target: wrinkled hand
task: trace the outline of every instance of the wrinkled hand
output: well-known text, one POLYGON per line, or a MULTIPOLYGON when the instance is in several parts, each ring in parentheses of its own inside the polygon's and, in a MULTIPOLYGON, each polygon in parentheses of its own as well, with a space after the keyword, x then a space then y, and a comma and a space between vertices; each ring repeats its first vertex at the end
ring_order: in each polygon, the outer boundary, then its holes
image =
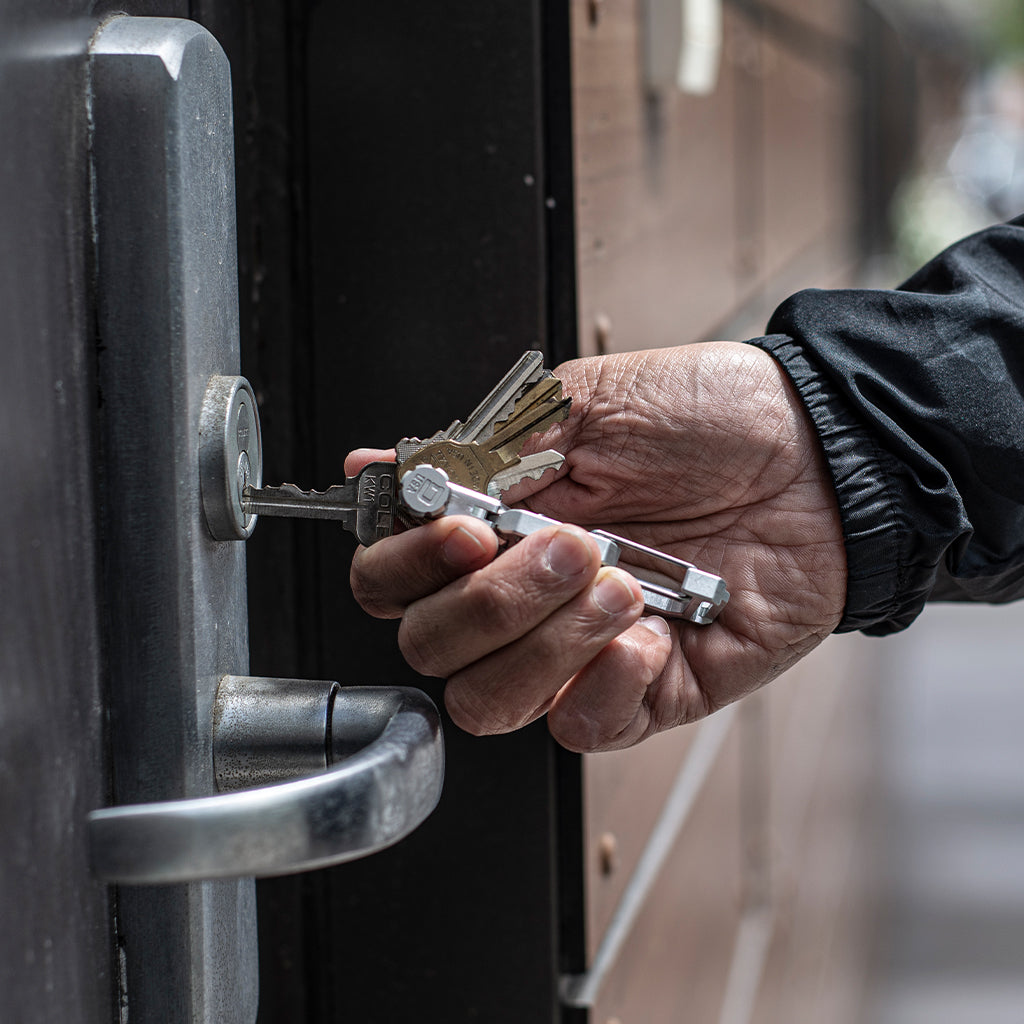
MULTIPOLYGON (((578 751, 623 748, 669 727, 697 720, 771 680, 817 645, 839 622, 845 598, 846 564, 836 499, 812 425, 785 375, 770 356, 750 346, 722 342, 572 361, 554 371, 574 400, 569 417, 526 449, 554 447, 567 455, 560 473, 507 492, 504 498, 568 523, 607 528, 724 576, 732 598, 713 625, 702 627, 645 615, 639 584, 623 570, 601 567, 595 543, 577 526, 544 529, 498 554, 498 540, 487 525, 467 517, 446 517, 357 551, 351 571, 352 588, 363 609, 378 617, 402 617, 398 641, 408 664, 423 674, 448 678, 444 700, 455 723, 476 734, 510 732, 547 713, 550 732, 564 746, 578 751)), ((351 474, 381 453, 362 450, 350 454, 345 472, 351 474)))

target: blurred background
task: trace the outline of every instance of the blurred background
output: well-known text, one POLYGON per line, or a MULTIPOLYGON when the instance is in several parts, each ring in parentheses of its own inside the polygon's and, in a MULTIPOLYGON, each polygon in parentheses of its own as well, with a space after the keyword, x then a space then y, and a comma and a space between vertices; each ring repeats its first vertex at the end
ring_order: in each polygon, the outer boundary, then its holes
POLYGON ((879 644, 878 710, 879 796, 883 803, 878 845, 878 911, 872 931, 867 1020, 885 1024, 943 1024, 970 1020, 987 1024, 1014 1024, 1024 1018, 1024 776, 1021 636, 1024 618, 1019 604, 1000 608, 930 607, 910 631, 879 644))
MULTIPOLYGON (((1021 642, 1024 609, 934 606, 904 635, 877 642, 878 677, 874 682, 879 818, 875 853, 875 912, 866 938, 869 950, 864 1019, 875 1024, 1016 1024, 1024 1019, 1024 659, 1021 642)), ((1024 212, 1024 5, 1004 0, 910 0, 875 4, 908 54, 907 93, 913 97, 914 130, 888 204, 883 190, 868 240, 864 273, 868 283, 889 287, 960 236, 1024 212)))
MULTIPOLYGON (((1018 1024, 1024 1020, 1024 667, 1024 608, 930 607, 908 633, 873 643, 877 677, 863 680, 872 693, 878 826, 869 858, 874 909, 864 935, 867 950, 863 1020, 876 1024, 1018 1024)), ((1002 0, 884 0, 872 6, 892 31, 891 42, 906 52, 903 67, 880 72, 903 80, 890 86, 894 111, 904 103, 906 149, 880 158, 875 208, 865 221, 864 283, 889 287, 963 234, 1024 213, 1024 4, 1002 0)))
MULTIPOLYGON (((1024 716, 1021 608, 931 607, 909 632, 879 644, 878 721, 880 821, 877 868, 877 911, 871 933, 866 1020, 881 1024, 949 1024, 968 1020, 986 1024, 1014 1024, 1024 1019, 1024 716)), ((921 126, 912 162, 894 192, 889 210, 892 252, 878 251, 898 276, 915 268, 954 239, 992 222, 1019 216, 1024 209, 1024 7, 1018 3, 949 1, 942 4, 909 4, 903 39, 927 40, 934 25, 937 52, 960 58, 959 72, 943 58, 919 78, 921 126)))
MULTIPOLYGON (((720 63, 714 86, 704 94, 651 79, 649 33, 658 31, 659 3, 578 2, 574 6, 574 99, 580 346, 589 353, 761 333, 773 306, 799 287, 894 286, 945 246, 975 229, 1024 213, 1024 6, 1017 0, 782 0, 725 3, 720 63)), ((697 833, 712 835, 702 878, 721 868, 735 825, 729 813, 730 757, 738 758, 740 846, 737 925, 715 948, 728 899, 694 901, 680 870, 676 905, 659 924, 642 914, 631 940, 648 948, 655 940, 715 947, 702 972, 682 970, 689 1001, 674 1008, 649 994, 661 985, 653 965, 641 981, 606 995, 591 1019, 606 1024, 642 1019, 891 1024, 1021 1024, 1024 1016, 1024 608, 932 606, 908 632, 892 638, 833 637, 806 662, 739 708, 737 754, 726 744, 704 787, 719 816, 696 807, 680 833, 680 851, 671 861, 701 872, 697 833)), ((592 840, 617 834, 603 803, 637 754, 586 761, 592 840)))
POLYGON ((888 210, 898 270, 911 271, 950 242, 989 223, 1020 215, 1024 202, 1024 9, 1008 0, 929 0, 877 5, 888 10, 899 34, 915 49, 923 39, 934 54, 924 59, 930 65, 915 81, 919 107, 919 130, 911 160, 897 184, 888 210))

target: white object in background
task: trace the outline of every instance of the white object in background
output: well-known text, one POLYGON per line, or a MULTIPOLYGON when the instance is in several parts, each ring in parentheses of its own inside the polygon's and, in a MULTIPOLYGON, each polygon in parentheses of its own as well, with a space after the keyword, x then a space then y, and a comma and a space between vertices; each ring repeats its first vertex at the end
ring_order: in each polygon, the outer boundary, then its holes
POLYGON ((647 85, 653 93, 672 88, 695 95, 710 95, 716 87, 722 44, 722 0, 646 0, 646 33, 647 85))

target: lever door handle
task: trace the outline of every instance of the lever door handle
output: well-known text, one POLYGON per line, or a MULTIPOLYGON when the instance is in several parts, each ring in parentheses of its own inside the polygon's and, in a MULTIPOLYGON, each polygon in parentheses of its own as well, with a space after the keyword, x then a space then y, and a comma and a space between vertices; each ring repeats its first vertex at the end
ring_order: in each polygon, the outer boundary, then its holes
POLYGON ((215 709, 214 748, 218 789, 236 790, 206 797, 99 809, 88 816, 94 871, 105 880, 123 883, 170 883, 216 878, 279 875, 332 865, 373 853, 396 842, 417 827, 437 805, 443 781, 444 757, 438 712, 430 699, 419 690, 401 687, 341 687, 330 681, 276 680, 226 675, 220 682, 215 709), (289 780, 240 790, 248 781, 289 780), (328 769, 310 777, 293 778, 319 767, 328 769))

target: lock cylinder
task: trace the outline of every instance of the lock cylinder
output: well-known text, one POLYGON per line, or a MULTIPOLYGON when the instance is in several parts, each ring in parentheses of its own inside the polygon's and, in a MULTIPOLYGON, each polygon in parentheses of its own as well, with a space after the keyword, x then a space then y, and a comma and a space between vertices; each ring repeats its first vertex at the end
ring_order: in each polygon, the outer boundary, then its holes
POLYGON ((202 503, 209 531, 215 540, 245 540, 252 534, 258 517, 243 510, 242 496, 246 486, 259 487, 262 482, 262 451, 260 423, 255 396, 251 385, 244 377, 219 375, 211 377, 204 396, 200 418, 200 437, 199 456, 202 503))

